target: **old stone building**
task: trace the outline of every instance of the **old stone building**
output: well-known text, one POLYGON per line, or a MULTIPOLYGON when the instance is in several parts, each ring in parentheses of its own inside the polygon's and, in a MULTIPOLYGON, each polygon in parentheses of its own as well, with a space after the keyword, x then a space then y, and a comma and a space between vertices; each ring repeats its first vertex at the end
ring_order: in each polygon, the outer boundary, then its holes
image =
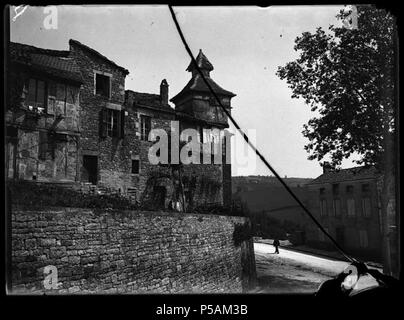
MULTIPOLYGON (((69 40, 69 51, 48 50, 15 43, 10 44, 10 102, 7 108, 7 177, 15 179, 60 182, 74 182, 80 185, 92 185, 102 192, 118 192, 140 202, 148 202, 164 208, 180 203, 180 207, 192 208, 203 205, 229 205, 231 200, 230 143, 225 142, 228 120, 192 63, 188 66, 187 71, 191 72, 191 79, 181 92, 172 98, 175 108, 170 107, 168 84, 166 80, 161 81, 159 94, 141 93, 125 89, 125 78, 129 72, 95 50, 75 40, 69 40), (149 149, 156 141, 152 129, 162 129, 170 136, 174 132, 172 140, 182 140, 177 142, 182 148, 189 140, 180 134, 189 127, 197 130, 199 142, 204 145, 198 153, 196 162, 190 164, 170 163, 150 164, 149 149)), ((231 108, 230 101, 235 95, 217 85, 210 76, 213 67, 201 50, 197 57, 197 63, 211 86, 229 112, 231 108)), ((182 151, 169 148, 170 159, 182 151)))
MULTIPOLYGON (((191 73, 191 79, 181 91, 170 100, 175 104, 176 116, 180 123, 180 131, 190 128, 195 129, 199 132, 199 139, 200 143, 207 143, 207 150, 202 147, 201 153, 200 164, 192 164, 184 167, 186 180, 189 184, 187 192, 189 200, 193 204, 220 203, 225 205, 229 205, 231 200, 231 186, 230 145, 223 137, 228 137, 225 130, 228 126, 228 120, 226 115, 219 105, 192 61, 186 70, 191 73), (193 197, 195 193, 203 196, 199 198, 193 197), (213 156, 203 157, 210 152, 213 156)), ((200 49, 196 61, 205 78, 220 100, 229 113, 231 112, 231 99, 235 94, 222 88, 209 76, 214 67, 200 49)))
MULTIPOLYGON (((192 74, 191 79, 181 92, 169 100, 175 104, 175 110, 168 103, 168 84, 166 80, 161 81, 160 95, 135 92, 130 90, 126 90, 126 108, 137 115, 139 131, 139 154, 135 154, 137 163, 135 172, 138 176, 138 193, 142 195, 142 200, 167 207, 172 202, 184 202, 187 208, 205 205, 230 205, 231 199, 231 168, 230 161, 225 157, 230 155, 230 143, 224 142, 225 130, 228 126, 228 120, 201 77, 192 62, 187 69, 192 74), (171 147, 171 139, 169 144, 170 165, 151 165, 148 156, 148 150, 155 140, 148 134, 154 129, 163 129, 170 138, 180 140, 178 151, 171 147), (181 149, 188 141, 182 134, 189 128, 195 129, 198 134, 197 138, 202 147, 195 157, 195 163, 181 164, 174 163, 174 157, 180 158, 181 149), (215 158, 215 143, 222 146, 222 150, 217 150, 216 154, 221 153, 215 158), (206 143, 207 150, 203 148, 202 143, 206 143)), ((212 87, 230 113, 230 100, 234 94, 221 88, 209 77, 213 67, 201 50, 196 59, 199 67, 212 87)))
MULTIPOLYGON (((359 256, 381 260, 382 250, 380 199, 377 184, 380 175, 374 167, 357 167, 335 171, 330 169, 325 166, 323 174, 306 185, 308 190, 308 208, 317 217, 319 221, 344 249, 359 256)), ((319 229, 308 222, 306 228, 307 242, 316 246, 333 248, 330 242, 319 229)))
POLYGON ((135 147, 134 142, 136 138, 134 127, 134 119, 130 117, 124 108, 125 90, 125 78, 129 71, 119 66, 93 49, 74 40, 69 40, 70 55, 76 62, 80 69, 83 79, 83 83, 80 93, 80 102, 81 108, 80 119, 81 125, 80 154, 80 181, 87 182, 110 188, 126 193, 133 182, 130 174, 131 170, 131 155, 135 147))
POLYGON ((8 104, 5 109, 6 121, 6 177, 13 179, 48 181, 78 181, 80 177, 79 171, 80 163, 78 151, 81 131, 79 117, 80 111, 79 90, 83 81, 78 64, 70 55, 69 51, 48 50, 11 42, 9 51, 8 104))
POLYGON ((136 120, 135 129, 136 127, 136 149, 132 156, 132 169, 131 174, 135 182, 132 186, 131 192, 140 202, 148 201, 159 206, 167 207, 173 195, 174 189, 171 173, 168 167, 151 164, 148 156, 150 147, 155 143, 149 133, 154 129, 161 129, 169 134, 171 130, 171 121, 175 120, 175 111, 168 103, 168 84, 165 79, 161 82, 160 89, 160 94, 143 93, 130 90, 126 90, 125 101, 126 107, 136 120))

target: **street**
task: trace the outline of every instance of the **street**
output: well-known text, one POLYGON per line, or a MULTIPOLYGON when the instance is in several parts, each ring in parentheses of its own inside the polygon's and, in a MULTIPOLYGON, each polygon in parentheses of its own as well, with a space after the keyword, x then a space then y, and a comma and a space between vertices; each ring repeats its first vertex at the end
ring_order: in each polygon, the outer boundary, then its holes
MULTIPOLYGON (((344 270, 350 263, 347 262, 324 258, 309 254, 301 253, 283 248, 279 248, 279 254, 274 254, 274 248, 271 244, 258 243, 254 243, 254 247, 256 263, 258 282, 259 287, 257 293, 314 293, 322 282, 333 277, 344 270)), ((361 283, 361 287, 375 284, 375 281, 369 277, 365 277, 361 283)))

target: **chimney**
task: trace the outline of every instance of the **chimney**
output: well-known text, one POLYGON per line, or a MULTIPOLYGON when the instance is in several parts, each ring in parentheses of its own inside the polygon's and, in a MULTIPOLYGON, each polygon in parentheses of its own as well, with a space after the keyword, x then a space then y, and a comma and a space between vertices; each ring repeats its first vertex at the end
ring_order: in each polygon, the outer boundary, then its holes
POLYGON ((168 86, 169 86, 166 80, 167 79, 163 79, 160 85, 160 101, 162 105, 167 105, 168 103, 168 86))
POLYGON ((334 169, 333 168, 329 162, 325 162, 322 164, 323 170, 323 174, 330 172, 334 169))

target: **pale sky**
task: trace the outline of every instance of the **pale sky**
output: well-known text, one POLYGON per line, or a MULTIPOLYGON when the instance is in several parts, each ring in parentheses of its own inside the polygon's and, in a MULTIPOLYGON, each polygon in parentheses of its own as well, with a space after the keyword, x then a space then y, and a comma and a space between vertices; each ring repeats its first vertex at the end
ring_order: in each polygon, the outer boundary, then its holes
MULTIPOLYGON (((303 125, 314 115, 302 100, 291 99, 291 89, 275 75, 277 67, 297 58, 298 54, 293 50, 295 38, 306 31, 314 32, 318 26, 327 29, 330 24, 337 24, 335 16, 343 6, 278 6, 266 8, 235 7, 174 7, 180 26, 195 57, 201 48, 215 68, 210 75, 221 87, 238 95, 232 99, 232 114, 244 130, 255 130, 257 146, 281 176, 296 177, 316 177, 323 171, 316 161, 309 161, 304 146, 308 141, 302 136, 303 125)), ((14 21, 10 20, 11 41, 52 49, 68 50, 68 39, 75 39, 89 46, 130 71, 126 79, 126 89, 142 92, 158 93, 161 80, 167 78, 170 99, 179 92, 190 79, 190 73, 185 71, 190 59, 179 37, 167 6, 148 6, 144 5, 104 6, 57 6, 57 29, 45 29, 44 24, 45 15, 43 7, 29 7, 14 21)), ((255 156, 249 156, 249 166, 245 167, 233 162, 233 175, 271 174, 255 156)), ((233 142, 233 153, 240 159, 242 150, 238 142, 233 142)), ((349 160, 342 167, 354 166, 349 160)), ((10 9, 11 18, 15 16, 14 10, 10 9)))

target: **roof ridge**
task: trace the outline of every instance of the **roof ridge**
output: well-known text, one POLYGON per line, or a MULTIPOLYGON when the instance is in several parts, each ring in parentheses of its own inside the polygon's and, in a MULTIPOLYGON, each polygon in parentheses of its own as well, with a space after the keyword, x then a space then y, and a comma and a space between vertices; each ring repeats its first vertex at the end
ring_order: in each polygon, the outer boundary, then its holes
POLYGON ((106 57, 96 50, 74 39, 70 39, 69 42, 70 45, 73 44, 80 46, 95 55, 96 55, 102 59, 105 60, 119 69, 121 69, 126 75, 129 74, 129 71, 125 68, 121 66, 120 66, 113 61, 106 57))
POLYGON ((344 181, 349 181, 359 179, 367 179, 376 178, 381 175, 381 174, 374 165, 367 165, 363 166, 359 166, 329 171, 323 173, 308 183, 309 184, 326 183, 330 183, 344 181))
POLYGON ((44 49, 29 45, 18 43, 11 43, 9 52, 11 61, 25 66, 34 70, 40 70, 53 77, 55 77, 69 80, 82 83, 83 81, 81 72, 75 60, 71 57, 69 57, 69 51, 61 51, 49 49, 44 49))
POLYGON ((142 94, 153 95, 160 96, 160 94, 154 93, 149 93, 145 92, 135 91, 128 89, 124 91, 126 91, 132 92, 133 93, 142 94))
POLYGON ((54 54, 57 56, 62 57, 66 57, 69 55, 70 51, 68 50, 63 50, 49 49, 35 46, 17 42, 14 42, 10 41, 9 43, 11 47, 14 46, 19 46, 24 47, 28 49, 32 49, 33 50, 38 51, 44 54, 54 54))
MULTIPOLYGON (((181 96, 187 93, 188 92, 196 91, 197 92, 208 92, 210 93, 209 87, 205 84, 205 82, 202 77, 195 76, 197 77, 192 77, 181 91, 172 98, 169 100, 174 103, 175 103, 175 99, 176 100, 181 96)), ((213 90, 217 95, 221 95, 233 97, 237 95, 234 93, 223 88, 219 85, 210 77, 205 77, 206 81, 208 81, 213 90)))

